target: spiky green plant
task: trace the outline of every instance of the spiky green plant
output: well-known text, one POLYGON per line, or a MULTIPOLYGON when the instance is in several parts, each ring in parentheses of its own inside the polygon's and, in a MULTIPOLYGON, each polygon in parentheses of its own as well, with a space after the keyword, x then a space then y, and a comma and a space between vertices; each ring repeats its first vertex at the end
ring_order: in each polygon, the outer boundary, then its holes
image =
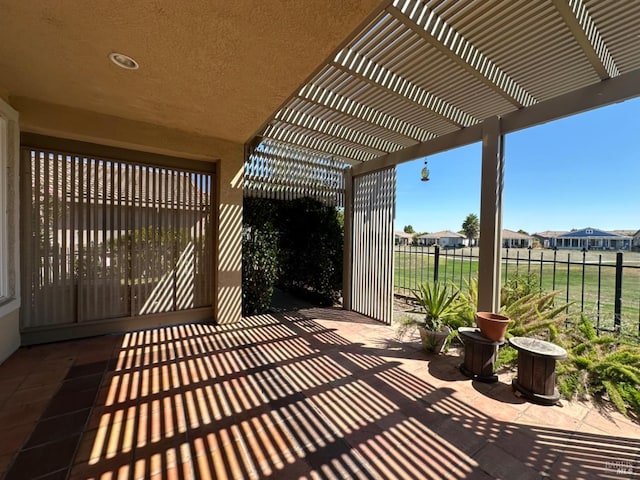
MULTIPOLYGON (((460 299, 460 291, 453 285, 436 282, 421 284, 414 292, 414 299, 420 309, 410 313, 422 315, 420 317, 414 316, 406 316, 398 319, 397 334, 398 338, 403 338, 411 329, 422 328, 430 332, 450 331, 445 346, 455 337, 455 332, 458 327, 467 323, 459 316, 464 304, 460 299)), ((429 349, 428 345, 424 346, 429 349)))
MULTIPOLYGON (((555 300, 559 292, 534 292, 523 296, 502 308, 501 313, 509 317, 511 321, 506 332, 505 338, 527 336, 535 336, 544 340, 556 342, 561 328, 566 322, 568 318, 566 311, 568 304, 555 305, 555 300)), ((507 344, 499 350, 496 364, 497 368, 515 364, 517 360, 517 351, 507 344)))
POLYGON ((612 404, 624 415, 632 414, 640 418, 640 345, 629 342, 618 335, 610 335, 598 336, 592 323, 586 315, 581 315, 579 321, 567 334, 562 336, 563 344, 568 353, 568 361, 561 362, 557 370, 559 390, 565 398, 585 398, 591 395, 601 400, 606 395, 612 404))
POLYGON ((507 333, 508 336, 530 336, 536 334, 546 336, 545 340, 553 341, 558 336, 559 326, 567 321, 568 316, 565 312, 570 304, 565 304, 555 305, 555 301, 559 292, 532 292, 516 300, 501 310, 502 313, 510 318, 512 322, 509 326, 507 333))

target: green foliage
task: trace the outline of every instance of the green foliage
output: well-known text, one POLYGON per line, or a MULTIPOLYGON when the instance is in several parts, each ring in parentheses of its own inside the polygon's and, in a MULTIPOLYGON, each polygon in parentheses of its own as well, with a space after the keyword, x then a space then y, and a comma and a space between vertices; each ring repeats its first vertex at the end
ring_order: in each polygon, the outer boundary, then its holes
POLYGON ((457 328, 456 325, 459 321, 457 318, 461 307, 461 303, 457 301, 460 292, 452 285, 436 282, 433 285, 427 282, 419 286, 414 292, 414 299, 421 309, 412 313, 418 313, 422 314, 422 318, 411 317, 407 317, 399 323, 399 336, 401 337, 411 328, 422 327, 430 331, 439 331, 443 330, 447 327, 457 328))
POLYGON ((475 214, 472 213, 467 216, 462 224, 462 229, 464 232, 466 237, 470 240, 472 240, 478 236, 479 230, 479 217, 475 214))
POLYGON ((516 273, 509 276, 505 282, 501 290, 501 306, 507 306, 520 299, 534 293, 541 293, 540 280, 539 276, 535 273, 516 273))
POLYGON ((273 288, 278 275, 278 264, 277 260, 278 244, 278 239, 275 231, 263 227, 262 229, 254 228, 244 233, 242 249, 242 270, 243 284, 242 297, 243 315, 251 315, 264 312, 270 307, 273 288))
POLYGON ((401 317, 398 321, 397 332, 399 338, 405 336, 410 329, 421 328, 426 330, 423 340, 426 350, 435 351, 439 345, 436 337, 428 332, 449 332, 445 343, 446 347, 457 335, 457 329, 462 326, 469 326, 473 324, 475 311, 475 298, 477 298, 477 282, 472 282, 465 291, 460 291, 452 284, 444 284, 437 282, 433 284, 426 283, 419 286, 414 292, 414 298, 420 309, 413 312, 414 316, 401 317))
POLYGON ((318 201, 308 198, 302 198, 287 202, 283 202, 277 207, 276 224, 280 233, 280 262, 282 273, 278 283, 284 288, 305 297, 312 302, 324 305, 330 305, 338 299, 342 286, 343 230, 339 222, 335 208, 325 206, 318 201))
POLYGON ((412 225, 405 225, 403 231, 404 229, 404 233, 410 234, 414 234, 415 232, 415 231, 412 225))
POLYGON ((245 199, 244 208, 244 223, 242 243, 242 299, 243 315, 251 315, 265 312, 270 307, 273 288, 279 274, 278 257, 278 233, 270 220, 273 216, 273 205, 268 201, 253 199, 245 199))
POLYGON ((606 397, 622 414, 640 416, 640 345, 626 341, 618 335, 597 336, 595 328, 587 316, 581 315, 578 323, 561 338, 561 343, 568 352, 568 360, 560 363, 557 371, 559 390, 566 398, 584 398, 592 395, 601 400, 606 397))
MULTIPOLYGON (((502 308, 501 313, 509 317, 511 321, 507 329, 506 338, 521 336, 532 336, 553 342, 557 341, 560 332, 568 318, 565 312, 569 304, 554 305, 558 292, 533 292, 521 297, 510 304, 502 308)), ((508 345, 504 345, 499 351, 495 367, 501 367, 515 364, 517 357, 517 351, 508 345)))
POLYGON ((459 305, 459 313, 458 318, 460 323, 456 328, 463 326, 473 326, 475 323, 475 315, 477 310, 478 296, 478 283, 477 278, 473 278, 470 282, 465 280, 465 288, 461 290, 457 301, 459 305))
POLYGON ((450 326, 449 321, 456 317, 459 313, 460 305, 456 300, 460 293, 453 285, 436 282, 432 284, 427 282, 418 286, 414 293, 415 300, 419 305, 424 313, 424 317, 422 326, 428 330, 439 331, 445 327, 450 326))
POLYGON ((342 284, 343 212, 308 198, 287 201, 247 198, 244 202, 243 218, 245 235, 243 239, 243 313, 249 314, 267 311, 275 283, 318 304, 331 304, 338 298, 342 284))

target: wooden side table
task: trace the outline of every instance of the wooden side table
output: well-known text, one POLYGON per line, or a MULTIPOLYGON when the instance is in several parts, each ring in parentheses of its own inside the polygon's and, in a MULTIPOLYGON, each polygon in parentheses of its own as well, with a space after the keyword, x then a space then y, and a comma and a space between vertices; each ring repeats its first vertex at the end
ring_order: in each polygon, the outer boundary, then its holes
POLYGON ((560 395, 556 387, 556 360, 567 358, 566 350, 552 343, 532 338, 520 337, 509 338, 509 342, 518 352, 518 375, 512 382, 513 390, 533 402, 545 405, 552 405, 558 402, 560 395))
POLYGON ((482 382, 489 383, 493 383, 498 381, 498 377, 494 372, 498 346, 505 342, 497 342, 486 338, 481 335, 478 328, 466 327, 459 327, 458 332, 464 345, 464 362, 459 366, 460 370, 464 375, 482 382))

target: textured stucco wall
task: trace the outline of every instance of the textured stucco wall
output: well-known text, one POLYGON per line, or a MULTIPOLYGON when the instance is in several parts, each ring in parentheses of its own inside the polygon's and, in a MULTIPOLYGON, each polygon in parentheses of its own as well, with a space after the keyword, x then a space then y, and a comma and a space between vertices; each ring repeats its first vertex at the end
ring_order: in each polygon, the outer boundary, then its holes
POLYGON ((18 98, 12 98, 12 104, 20 113, 20 126, 23 131, 104 145, 179 157, 213 162, 217 164, 217 171, 219 207, 217 245, 217 259, 212 259, 218 266, 214 310, 218 321, 227 323, 239 320, 241 313, 241 269, 242 171, 244 160, 244 145, 236 143, 130 120, 18 98))
POLYGON ((380 0, 247 1, 193 0, 182 2, 147 0, 124 2, 68 2, 0 0, 0 80, 12 95, 93 111, 243 143, 248 140, 290 94, 295 92, 317 66, 331 56, 332 51, 380 5, 380 0), (129 54, 141 64, 135 72, 117 68, 107 57, 113 51, 129 54))
POLYGON ((11 354, 17 350, 20 345, 19 322, 19 310, 14 310, 6 315, 0 316, 0 363, 4 362, 11 354))
POLYGON ((219 212, 218 239, 217 318, 220 323, 228 323, 239 320, 241 316, 241 264, 242 254, 241 247, 242 207, 243 195, 241 186, 244 160, 244 150, 241 148, 232 152, 219 165, 219 212))

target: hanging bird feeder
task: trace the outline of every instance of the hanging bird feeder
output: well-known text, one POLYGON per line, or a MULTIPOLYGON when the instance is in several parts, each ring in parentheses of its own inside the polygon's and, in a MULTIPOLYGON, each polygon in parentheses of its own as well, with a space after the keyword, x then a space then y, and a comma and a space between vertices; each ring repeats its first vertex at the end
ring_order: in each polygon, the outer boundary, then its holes
POLYGON ((425 182, 428 181, 429 181, 429 170, 427 166, 427 162, 425 160, 424 166, 421 172, 421 181, 425 182))

